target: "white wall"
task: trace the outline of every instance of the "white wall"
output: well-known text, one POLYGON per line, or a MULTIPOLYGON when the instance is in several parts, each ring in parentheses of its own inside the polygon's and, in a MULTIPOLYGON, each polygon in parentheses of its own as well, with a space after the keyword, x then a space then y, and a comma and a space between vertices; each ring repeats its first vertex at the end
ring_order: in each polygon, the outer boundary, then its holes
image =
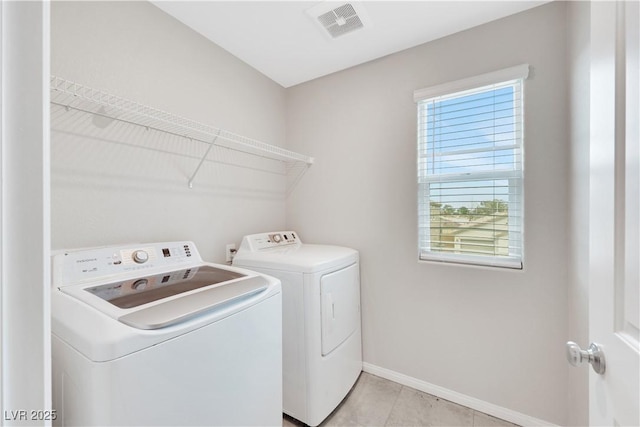
MULTIPOLYGON (((588 280, 589 264, 589 191, 590 93, 589 89, 590 85, 590 2, 568 2, 567 7, 567 69, 569 80, 568 92, 570 161, 569 166, 569 202, 568 221, 569 265, 567 286, 568 322, 567 340, 575 341, 584 347, 589 343, 588 325, 589 321, 588 312, 589 284, 588 280)), ((569 370, 568 384, 567 425, 583 426, 589 424, 588 391, 589 367, 580 367, 569 370)))
MULTIPOLYGON (((283 228, 285 219, 284 178, 272 172, 278 168, 221 150, 215 151, 196 177, 193 190, 187 189, 187 182, 206 146, 201 144, 118 123, 100 129, 90 116, 54 107, 52 115, 52 245, 55 249, 135 242, 191 239, 195 241, 206 260, 224 261, 224 243, 239 242, 244 234, 283 228)), ((52 2, 52 40, 51 74, 230 131, 277 145, 285 143, 285 93, 283 88, 147 2, 52 2)))
POLYGON ((341 244, 361 250, 364 358, 366 362, 537 418, 564 425, 567 419, 567 363, 563 355, 567 329, 567 275, 568 165, 565 40, 566 4, 555 2, 534 9, 291 88, 287 92, 287 147, 316 156, 316 162, 287 201, 287 227, 296 230, 308 242, 341 244), (525 86, 525 258, 523 271, 435 264, 417 261, 416 111, 412 96, 414 90, 523 63, 530 63, 532 72, 525 86))

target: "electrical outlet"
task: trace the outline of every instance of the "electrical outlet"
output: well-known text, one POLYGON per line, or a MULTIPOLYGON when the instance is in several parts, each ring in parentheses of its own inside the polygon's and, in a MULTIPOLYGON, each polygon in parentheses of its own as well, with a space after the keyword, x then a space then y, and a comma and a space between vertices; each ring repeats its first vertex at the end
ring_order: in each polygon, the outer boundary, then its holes
POLYGON ((234 255, 236 251, 236 247, 235 243, 231 243, 226 245, 225 255, 226 257, 226 262, 231 263, 233 259, 233 255, 234 255))

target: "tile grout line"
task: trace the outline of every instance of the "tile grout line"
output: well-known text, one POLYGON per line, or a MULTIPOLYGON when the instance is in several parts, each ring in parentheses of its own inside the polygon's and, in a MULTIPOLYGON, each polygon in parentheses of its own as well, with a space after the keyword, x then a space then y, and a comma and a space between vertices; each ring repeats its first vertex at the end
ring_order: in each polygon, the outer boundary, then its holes
POLYGON ((402 392, 402 390, 406 387, 405 385, 401 385, 401 387, 397 395, 391 408, 384 422, 384 426, 387 426, 387 424, 394 409, 402 392))

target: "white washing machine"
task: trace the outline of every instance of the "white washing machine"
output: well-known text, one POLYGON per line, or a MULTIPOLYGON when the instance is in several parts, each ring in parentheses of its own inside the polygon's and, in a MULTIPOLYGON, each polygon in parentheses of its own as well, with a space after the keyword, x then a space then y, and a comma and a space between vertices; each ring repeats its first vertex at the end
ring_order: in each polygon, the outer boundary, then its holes
POLYGON ((296 232, 286 231, 245 236, 233 260, 233 265, 264 273, 277 278, 282 281, 283 318, 283 412, 311 426, 317 426, 336 408, 354 384, 362 369, 359 262, 359 255, 356 250, 336 246, 303 244, 296 232))
POLYGON ((154 244, 118 246, 61 252, 53 257, 52 322, 53 404, 57 417, 55 425, 131 426, 186 425, 212 426, 282 425, 282 391, 281 288, 278 280, 255 272, 203 262, 193 242, 171 242, 154 244))

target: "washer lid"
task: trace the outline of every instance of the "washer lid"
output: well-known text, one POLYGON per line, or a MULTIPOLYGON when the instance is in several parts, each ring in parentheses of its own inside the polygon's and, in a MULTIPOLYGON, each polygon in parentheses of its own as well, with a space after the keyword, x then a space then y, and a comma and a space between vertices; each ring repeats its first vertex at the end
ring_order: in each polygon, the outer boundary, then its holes
POLYGON ((138 276, 109 283, 72 285, 60 287, 58 291, 85 303, 115 319, 123 323, 138 329, 160 329, 180 323, 204 313, 210 313, 232 303, 236 303, 266 290, 270 284, 263 277, 255 274, 249 275, 211 265, 200 265, 183 270, 164 272, 146 276, 138 276))
POLYGON ((260 268, 265 268, 295 272, 312 273, 350 264, 358 261, 359 257, 358 251, 353 249, 339 246, 307 244, 301 244, 282 247, 269 248, 256 251, 240 250, 236 253, 233 262, 234 266, 260 268))

